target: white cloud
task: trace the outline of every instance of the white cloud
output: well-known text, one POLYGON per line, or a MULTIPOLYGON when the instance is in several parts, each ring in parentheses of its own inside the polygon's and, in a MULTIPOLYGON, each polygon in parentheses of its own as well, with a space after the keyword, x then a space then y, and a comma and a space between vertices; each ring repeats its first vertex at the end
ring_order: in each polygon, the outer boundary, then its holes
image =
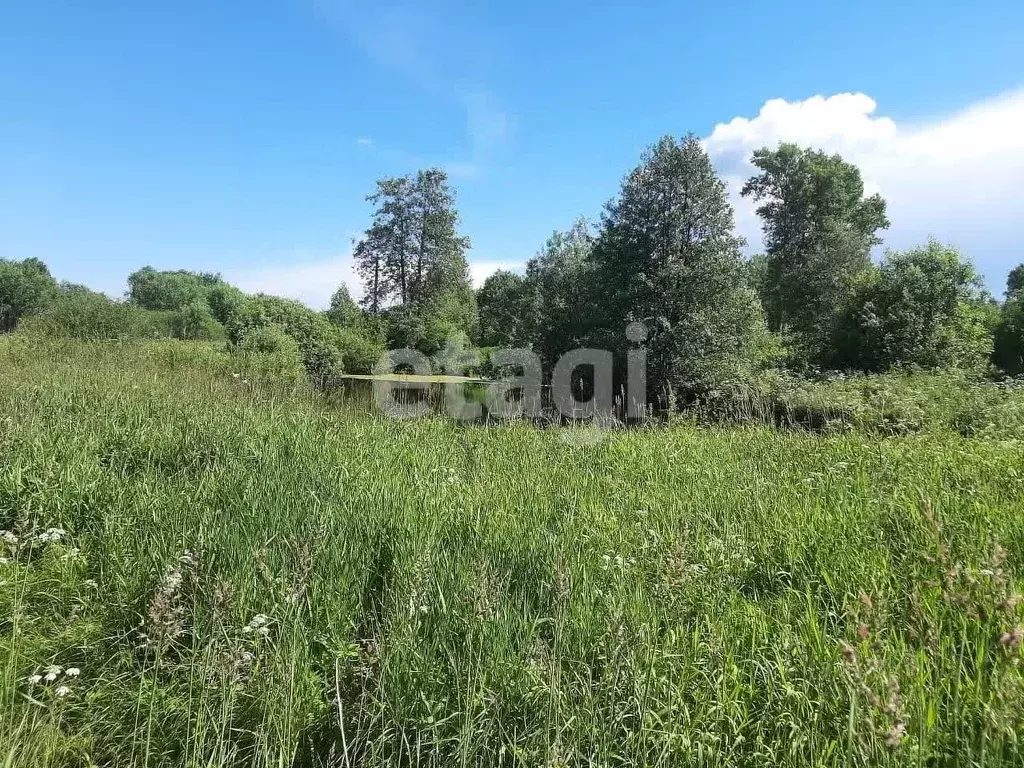
POLYGON ((353 298, 358 300, 361 295, 361 285, 355 273, 353 260, 350 252, 325 257, 303 256, 292 257, 293 263, 284 265, 268 265, 230 270, 225 273, 225 279, 249 293, 264 293, 298 300, 316 309, 326 309, 329 305, 331 296, 341 283, 346 283, 353 298))
POLYGON ((373 142, 372 138, 365 137, 361 137, 357 139, 357 145, 364 147, 368 147, 372 146, 373 142))
POLYGON ((748 160, 753 150, 786 141, 839 153, 861 168, 868 192, 879 191, 887 200, 891 229, 883 235, 889 247, 905 247, 933 235, 963 248, 985 272, 993 289, 1000 289, 1006 273, 1021 257, 1019 231, 1024 205, 1024 90, 979 103, 952 115, 918 122, 898 121, 877 114, 877 103, 866 94, 840 94, 827 97, 817 96, 795 103, 776 98, 765 103, 755 118, 738 117, 717 125, 704 143, 720 171, 726 177, 737 212, 737 225, 754 248, 759 246, 761 233, 752 202, 738 198, 739 188, 753 172, 748 160))
POLYGON ((470 262, 469 267, 471 282, 475 288, 480 288, 487 277, 500 270, 518 272, 522 272, 524 267, 524 263, 513 261, 493 260, 470 262))

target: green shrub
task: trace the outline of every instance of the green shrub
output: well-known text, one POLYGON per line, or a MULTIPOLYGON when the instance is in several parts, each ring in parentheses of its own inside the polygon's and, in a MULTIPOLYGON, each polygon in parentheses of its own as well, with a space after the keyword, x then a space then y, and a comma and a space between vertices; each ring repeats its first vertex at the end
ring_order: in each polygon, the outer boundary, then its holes
POLYGON ((994 335, 994 348, 992 358, 993 363, 1010 376, 1024 373, 1024 296, 1013 294, 1007 300, 1001 310, 1000 319, 994 335))
POLYGON ((342 358, 344 372, 352 374, 370 374, 386 350, 385 346, 379 342, 371 339, 353 328, 336 326, 334 330, 334 343, 342 358))
POLYGON ((176 310, 197 301, 205 301, 208 293, 215 286, 223 284, 219 275, 204 273, 196 273, 185 270, 159 271, 147 266, 128 276, 130 302, 142 308, 154 310, 176 310))
POLYGON ((76 290, 61 293, 47 310, 26 320, 22 325, 22 333, 32 335, 83 340, 114 340, 168 338, 174 335, 174 313, 145 310, 126 302, 115 301, 100 293, 90 291, 76 290))
POLYGON ((839 313, 833 339, 833 366, 875 372, 900 367, 916 366, 927 369, 957 368, 977 369, 985 364, 992 350, 991 330, 993 305, 982 289, 981 279, 972 264, 955 249, 932 240, 925 246, 902 252, 888 252, 880 266, 861 274, 848 305, 839 313))
POLYGON ((8 332, 14 330, 21 318, 42 311, 56 298, 58 291, 57 285, 43 262, 37 259, 29 259, 19 262, 0 259, 0 332, 8 332))
POLYGON ((960 394, 959 405, 951 420, 951 427, 965 437, 1010 438, 1019 438, 1024 435, 1024 379, 1012 379, 995 384, 980 383, 966 389, 960 394))
POLYGON ((302 379, 305 372, 304 358, 298 342, 288 334, 281 325, 272 324, 267 326, 256 328, 249 332, 235 349, 245 374, 294 382, 302 379))
POLYGON ((206 296, 206 301, 214 318, 219 322, 226 326, 234 315, 245 303, 246 297, 242 291, 226 283, 221 283, 211 288, 206 296))
POLYGON ((172 316, 173 337, 183 340, 194 341, 212 341, 224 339, 226 335, 224 328, 214 317, 206 303, 199 301, 195 301, 175 311, 172 316))
POLYGON ((229 321, 227 330, 230 343, 237 345, 242 344, 250 333, 274 324, 298 344, 306 370, 314 380, 322 380, 344 372, 341 354, 335 343, 334 336, 336 329, 325 317, 299 302, 261 294, 247 299, 229 321))

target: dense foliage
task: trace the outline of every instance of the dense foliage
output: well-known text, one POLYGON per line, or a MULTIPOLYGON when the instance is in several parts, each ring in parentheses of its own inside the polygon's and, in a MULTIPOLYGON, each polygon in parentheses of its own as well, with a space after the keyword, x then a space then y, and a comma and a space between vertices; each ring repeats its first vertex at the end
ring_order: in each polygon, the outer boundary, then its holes
POLYGON ((8 332, 14 329, 22 317, 41 311, 52 302, 58 291, 58 287, 45 264, 37 259, 31 258, 19 262, 0 259, 0 332, 8 332))
POLYGON ((778 148, 757 150, 751 161, 760 172, 745 184, 741 193, 763 203, 757 210, 765 225, 765 260, 761 293, 770 329, 784 334, 798 360, 814 363, 824 362, 830 354, 831 319, 836 308, 842 305, 850 289, 851 280, 870 266, 870 249, 880 242, 877 231, 888 227, 885 201, 877 194, 865 198, 860 170, 840 157, 783 143, 778 148))
POLYGON ((362 280, 364 292, 362 303, 368 314, 384 323, 386 336, 392 345, 416 347, 430 354, 443 346, 443 339, 454 335, 475 336, 478 321, 475 295, 470 284, 465 252, 469 247, 469 240, 457 232, 459 220, 446 174, 438 169, 429 169, 410 176, 383 179, 378 182, 377 191, 367 199, 374 204, 373 222, 353 250, 357 269, 362 280))
POLYGON ((859 282, 853 285, 846 311, 841 317, 833 351, 841 367, 873 371, 886 370, 899 365, 912 365, 925 368, 977 368, 984 365, 992 351, 989 304, 976 271, 956 250, 932 241, 925 247, 887 254, 878 268, 870 267, 862 271, 859 282))

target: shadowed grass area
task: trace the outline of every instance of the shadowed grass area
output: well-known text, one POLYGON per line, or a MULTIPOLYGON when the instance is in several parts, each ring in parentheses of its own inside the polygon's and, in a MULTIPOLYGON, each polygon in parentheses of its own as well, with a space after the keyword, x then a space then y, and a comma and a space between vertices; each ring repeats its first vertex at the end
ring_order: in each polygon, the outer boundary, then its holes
POLYGON ((1024 564, 1024 442, 1006 431, 956 431, 947 420, 913 434, 815 434, 758 427, 702 429, 687 425, 606 433, 587 441, 521 424, 465 428, 441 419, 398 421, 332 409, 306 388, 232 377, 235 361, 212 344, 28 346, 13 338, 0 344, 0 527, 6 531, 0 572, 0 762, 13 766, 380 766, 384 765, 663 766, 1020 765, 1024 720, 1020 587, 1024 564))

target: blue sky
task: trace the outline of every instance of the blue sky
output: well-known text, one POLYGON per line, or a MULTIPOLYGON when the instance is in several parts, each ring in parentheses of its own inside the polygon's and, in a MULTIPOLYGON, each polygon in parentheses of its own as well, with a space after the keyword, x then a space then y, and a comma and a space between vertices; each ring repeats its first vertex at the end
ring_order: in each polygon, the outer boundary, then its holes
MULTIPOLYGON (((1000 1, 974 6, 928 2, 835 4, 804 2, 690 4, 675 2, 364 3, 318 0, 144 2, 7 0, 0 11, 0 258, 44 258, 56 275, 119 295, 129 272, 145 264, 218 271, 245 287, 322 303, 339 280, 351 280, 349 242, 369 223, 366 197, 377 178, 435 164, 447 168, 457 189, 464 230, 471 238, 474 276, 526 261, 554 228, 567 228, 579 214, 595 218, 644 147, 665 133, 700 135, 734 191, 749 169, 745 161, 753 147, 786 139, 840 151, 863 166, 867 181, 889 198, 893 225, 886 242, 899 248, 932 234, 965 248, 998 291, 1010 266, 1024 259, 1021 232, 1024 198, 1024 4, 1000 1)), ((756 248, 760 234, 748 206, 738 200, 738 226, 756 248)))

